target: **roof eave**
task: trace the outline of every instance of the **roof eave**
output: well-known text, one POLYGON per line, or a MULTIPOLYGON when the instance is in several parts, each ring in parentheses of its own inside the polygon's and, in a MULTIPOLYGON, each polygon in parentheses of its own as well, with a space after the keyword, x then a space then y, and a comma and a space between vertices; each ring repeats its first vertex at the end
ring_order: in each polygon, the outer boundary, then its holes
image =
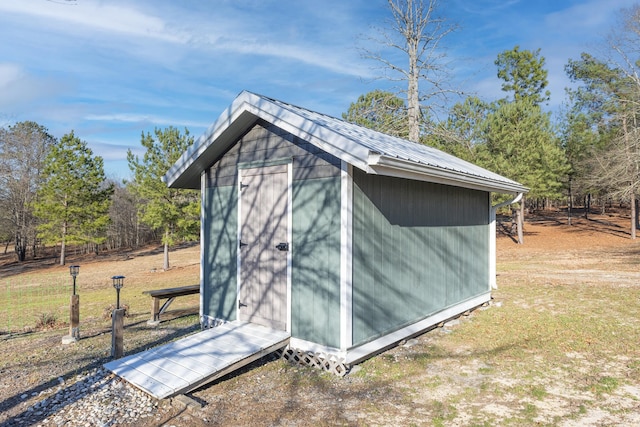
POLYGON ((369 157, 369 167, 377 174, 430 182, 467 188, 476 190, 509 194, 527 193, 529 189, 514 181, 507 180, 503 181, 499 181, 479 176, 462 173, 454 170, 444 169, 433 166, 381 155, 373 152, 369 157))
POLYGON ((188 148, 178 160, 167 172, 162 180, 171 188, 185 188, 200 189, 200 175, 221 155, 227 150, 229 145, 242 135, 250 125, 259 118, 247 111, 246 104, 243 99, 243 102, 235 103, 222 113, 213 125, 188 148))
POLYGON ((300 138, 308 141, 331 154, 366 171, 366 149, 350 139, 344 137, 330 129, 325 128, 309 121, 297 114, 287 111, 274 103, 257 95, 245 91, 224 111, 218 119, 178 160, 167 172, 162 180, 171 188, 200 188, 200 176, 217 158, 249 128, 252 122, 263 119, 300 138))

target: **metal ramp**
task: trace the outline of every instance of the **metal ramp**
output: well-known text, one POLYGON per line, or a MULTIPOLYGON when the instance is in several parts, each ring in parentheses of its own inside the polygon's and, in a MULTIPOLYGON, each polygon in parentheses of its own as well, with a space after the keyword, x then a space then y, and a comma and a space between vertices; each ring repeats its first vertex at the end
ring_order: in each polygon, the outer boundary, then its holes
POLYGON ((162 399, 187 392, 221 377, 287 345, 290 337, 289 333, 246 322, 234 321, 189 336, 179 340, 107 363, 103 366, 128 382, 158 399, 162 399))

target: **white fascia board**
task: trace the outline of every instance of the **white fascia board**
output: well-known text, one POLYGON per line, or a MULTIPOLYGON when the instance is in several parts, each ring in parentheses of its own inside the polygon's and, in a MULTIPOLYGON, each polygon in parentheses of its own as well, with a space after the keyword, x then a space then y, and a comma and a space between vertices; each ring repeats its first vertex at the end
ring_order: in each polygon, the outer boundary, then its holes
MULTIPOLYGON (((367 148, 358 143, 311 120, 293 112, 257 95, 247 92, 242 92, 233 102, 195 143, 185 151, 175 164, 168 170, 163 179, 170 187, 185 173, 196 164, 203 155, 243 114, 248 113, 257 118, 263 119, 337 157, 369 173, 374 172, 368 168, 367 158, 369 153, 367 148)), ((210 165, 201 165, 203 169, 210 165)))
MULTIPOLYGON (((207 131, 196 140, 193 145, 189 147, 163 177, 163 181, 170 187, 174 184, 176 180, 197 162, 197 161, 211 146, 246 110, 247 99, 246 94, 242 94, 231 104, 207 130, 207 131)), ((206 165, 205 168, 210 165, 206 165)))
POLYGON ((375 153, 370 153, 368 160, 369 167, 377 174, 443 184, 467 188, 484 191, 513 194, 528 192, 527 188, 515 182, 498 181, 474 175, 467 174, 452 170, 439 168, 432 166, 385 156, 375 153))

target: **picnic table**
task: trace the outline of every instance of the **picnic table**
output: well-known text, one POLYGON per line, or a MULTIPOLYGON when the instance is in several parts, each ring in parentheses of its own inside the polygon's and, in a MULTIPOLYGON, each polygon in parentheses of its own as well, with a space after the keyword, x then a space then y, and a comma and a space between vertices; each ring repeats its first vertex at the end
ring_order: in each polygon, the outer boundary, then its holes
POLYGON ((176 297, 200 293, 200 284, 192 285, 178 287, 144 291, 143 294, 147 294, 152 297, 151 318, 148 323, 152 324, 156 324, 160 322, 160 315, 164 313, 176 297), (166 300, 160 307, 160 300, 164 299, 166 300))

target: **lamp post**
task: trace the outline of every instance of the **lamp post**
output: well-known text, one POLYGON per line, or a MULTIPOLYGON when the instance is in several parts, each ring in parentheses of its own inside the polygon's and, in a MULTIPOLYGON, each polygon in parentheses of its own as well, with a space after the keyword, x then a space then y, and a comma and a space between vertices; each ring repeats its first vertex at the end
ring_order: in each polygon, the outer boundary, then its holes
POLYGON ((78 275, 80 266, 78 265, 73 265, 69 267, 70 273, 73 279, 73 291, 72 295, 76 295, 76 278, 78 275))
POLYGON ((124 283, 125 276, 112 276, 113 286, 116 290, 117 294, 116 309, 120 309, 120 289, 123 287, 124 283))
POLYGON ((116 308, 112 313, 112 347, 111 356, 115 358, 120 358, 123 354, 123 343, 124 321, 124 309, 120 309, 120 289, 123 288, 125 276, 112 276, 113 287, 116 289, 117 295, 116 308))
POLYGON ((79 338, 79 296, 76 291, 76 279, 79 273, 80 265, 73 265, 68 268, 73 281, 73 285, 72 294, 70 298, 70 319, 69 336, 63 337, 62 342, 64 344, 68 344, 76 342, 79 338))

